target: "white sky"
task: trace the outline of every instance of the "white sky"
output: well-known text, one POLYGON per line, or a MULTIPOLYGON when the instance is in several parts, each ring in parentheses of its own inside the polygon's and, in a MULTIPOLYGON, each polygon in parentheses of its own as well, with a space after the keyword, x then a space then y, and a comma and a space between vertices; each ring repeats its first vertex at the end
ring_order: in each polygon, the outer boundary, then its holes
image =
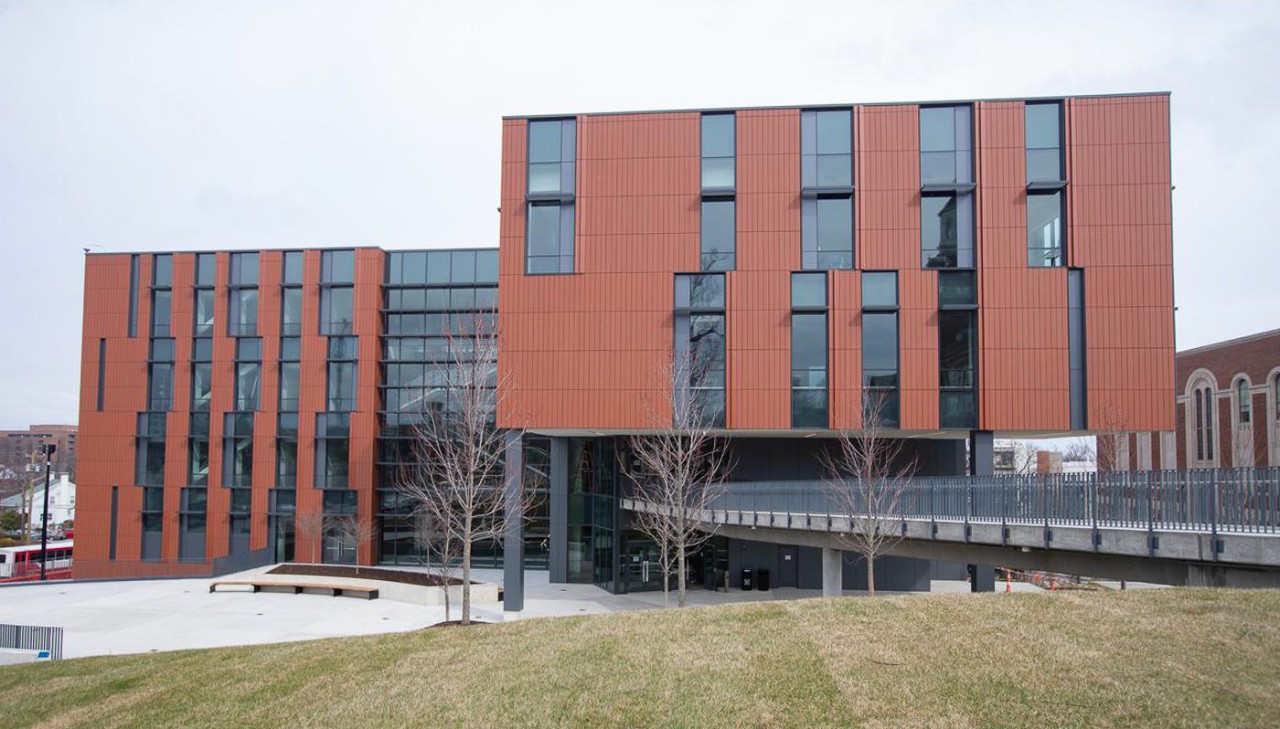
POLYGON ((0 428, 77 420, 83 247, 119 251, 373 244, 389 248, 496 244, 502 114, 1172 91, 1178 346, 1184 348, 1280 326, 1275 257, 1276 240, 1257 223, 1280 170, 1280 3, 1272 2, 780 2, 357 2, 0 0, 0 312, 0 428))

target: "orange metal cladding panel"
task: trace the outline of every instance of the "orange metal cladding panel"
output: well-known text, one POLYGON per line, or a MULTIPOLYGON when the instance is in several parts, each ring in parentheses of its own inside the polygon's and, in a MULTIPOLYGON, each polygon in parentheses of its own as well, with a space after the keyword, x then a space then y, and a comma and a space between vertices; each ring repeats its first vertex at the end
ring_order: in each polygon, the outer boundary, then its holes
MULTIPOLYGON (((355 288, 353 297, 354 331, 358 338, 357 393, 356 411, 351 414, 349 463, 350 487, 358 492, 358 509, 363 518, 370 519, 376 508, 375 504, 377 419, 378 339, 380 328, 381 288, 384 269, 384 253, 377 249, 366 248, 355 251, 355 288)), ((361 564, 372 564, 374 557, 373 542, 367 541, 358 546, 357 558, 361 564)))
MULTIPOLYGON (((318 250, 306 250, 303 259, 302 328, 299 373, 299 390, 297 452, 297 511, 299 515, 322 513, 322 491, 314 487, 316 413, 325 407, 326 350, 324 337, 319 336, 319 284, 322 253, 318 250)), ((318 545, 313 545, 313 535, 297 530, 295 552, 299 559, 310 560, 318 553, 318 545)))
POLYGON ((935 430, 939 423, 938 374, 937 273, 921 269, 919 144, 918 107, 914 105, 858 107, 855 111, 855 252, 860 270, 898 270, 900 317, 900 416, 903 429, 935 430))
POLYGON ((500 269, 502 321, 500 375, 508 392, 499 409, 499 424, 543 428, 569 427, 610 428, 643 427, 668 419, 660 382, 672 347, 673 273, 697 270, 699 217, 699 114, 682 113, 584 117, 578 120, 575 254, 578 275, 523 276, 524 250, 525 123, 505 123, 500 269))
POLYGON ((1069 255, 1072 265, 1084 267, 1089 425, 1095 429, 1109 422, 1134 431, 1168 430, 1173 427, 1175 387, 1169 136, 1169 99, 1165 95, 1069 99, 1067 118, 1069 191, 1068 196, 1069 255))
POLYGON ((738 111, 736 123, 737 165, 736 194, 737 232, 736 236, 737 270, 727 275, 726 319, 728 387, 727 426, 738 429, 790 428, 790 272, 800 268, 800 130, 798 109, 738 111))
POLYGON ((77 479, 79 520, 77 531, 75 576, 91 576, 90 560, 105 560, 109 554, 111 486, 119 487, 117 553, 120 559, 137 558, 141 542, 137 514, 141 504, 140 490, 134 487, 134 440, 137 412, 144 407, 146 345, 145 331, 139 327, 139 337, 128 338, 128 294, 130 255, 88 255, 85 260, 84 312, 82 338, 83 358, 78 443, 79 469, 77 479), (105 382, 98 382, 99 339, 106 339, 105 382), (103 410, 97 410, 98 389, 102 388, 103 410))
POLYGON ((862 425, 861 399, 862 388, 861 325, 861 271, 832 271, 829 276, 828 289, 830 342, 831 426, 838 429, 853 429, 862 425))
POLYGON ((993 430, 1064 430, 1070 427, 1067 269, 1028 267, 1026 216, 1025 126, 1023 101, 1006 102, 980 102, 976 106, 978 193, 979 327, 979 383, 981 428, 993 430))

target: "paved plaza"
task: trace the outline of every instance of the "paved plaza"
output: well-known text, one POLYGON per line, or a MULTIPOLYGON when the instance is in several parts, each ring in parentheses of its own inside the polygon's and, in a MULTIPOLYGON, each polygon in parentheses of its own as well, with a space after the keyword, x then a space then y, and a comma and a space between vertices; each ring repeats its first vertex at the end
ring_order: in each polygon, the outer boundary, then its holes
MULTIPOLYGON (((282 642, 418 630, 445 620, 444 608, 384 598, 373 600, 279 593, 209 592, 210 578, 17 585, 0 588, 0 623, 63 627, 65 658, 282 642)), ((592 585, 550 584, 546 571, 527 572, 525 610, 518 615, 503 614, 501 602, 476 603, 472 615, 479 620, 494 621, 608 613, 659 608, 664 604, 661 592, 614 595, 592 585)), ((688 595, 693 606, 820 597, 820 590, 780 589, 744 592, 736 589, 723 594, 695 588, 688 595)), ((966 582, 934 581, 933 592, 967 592, 966 582)), ((501 583, 502 570, 474 570, 475 581, 501 583)), ((240 579, 259 576, 265 568, 218 579, 240 579)), ((1037 590, 1031 586, 1015 582, 1015 590, 1037 590)))

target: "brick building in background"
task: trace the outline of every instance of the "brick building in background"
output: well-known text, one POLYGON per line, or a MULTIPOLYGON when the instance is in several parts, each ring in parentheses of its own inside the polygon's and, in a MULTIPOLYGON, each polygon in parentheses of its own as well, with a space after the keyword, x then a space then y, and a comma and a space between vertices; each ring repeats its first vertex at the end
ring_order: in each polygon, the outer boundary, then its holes
POLYGON ((1280 466, 1280 330, 1274 330, 1203 346, 1177 353, 1177 421, 1175 430, 1161 433, 1130 433, 1118 439, 1117 462, 1133 470, 1147 470, 1153 467, 1188 469, 1280 466))
MULTIPOLYGON (((1122 413, 1131 430, 1170 430, 1174 424, 1173 310, 1168 95, 1138 95, 1049 99, 517 117, 503 120, 500 240, 498 250, 387 252, 379 249, 90 255, 87 259, 81 426, 84 430, 76 562, 78 576, 208 573, 245 554, 370 563, 414 561, 411 527, 390 493, 387 471, 401 456, 397 434, 440 371, 437 353, 449 313, 499 306, 502 402, 497 425, 525 429, 525 467, 546 475, 547 498, 526 529, 525 548, 556 582, 592 582, 613 591, 657 589, 657 571, 640 570, 656 550, 628 524, 618 496, 631 474, 625 436, 663 425, 662 373, 674 352, 694 352, 708 365, 694 389, 732 441, 738 481, 811 480, 833 432, 861 427, 863 394, 880 395, 884 420, 927 474, 990 473, 994 437, 1046 437, 1095 431, 1106 413, 1122 413), (295 514, 358 515, 376 520, 380 535, 351 554, 337 543, 296 532, 295 514)), ((694 563, 695 576, 744 566, 773 568, 777 586, 812 586, 819 577, 817 549, 717 538, 694 563)), ((933 573, 928 561, 886 558, 882 587, 917 590, 933 573)))
POLYGON ((57 448, 53 460, 53 472, 68 474, 74 482, 76 475, 78 443, 77 425, 53 424, 30 425, 27 430, 14 430, 0 431, 0 499, 20 489, 26 482, 38 475, 43 484, 44 458, 41 454, 44 444, 54 444, 57 448), (34 464, 39 464, 39 473, 27 470, 34 464))

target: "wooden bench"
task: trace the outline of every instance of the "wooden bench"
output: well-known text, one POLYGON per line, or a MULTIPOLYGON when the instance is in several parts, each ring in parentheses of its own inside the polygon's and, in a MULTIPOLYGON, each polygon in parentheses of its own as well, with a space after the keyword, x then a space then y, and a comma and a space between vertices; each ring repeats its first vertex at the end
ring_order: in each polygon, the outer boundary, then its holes
POLYGON ((349 596, 360 597, 370 600, 378 598, 379 592, 377 588, 345 584, 327 584, 291 581, 285 582, 261 581, 215 581, 210 584, 209 589, 210 593, 217 592, 219 587, 232 586, 252 588, 251 592, 256 593, 265 589, 291 590, 295 594, 300 594, 306 591, 316 591, 326 593, 332 596, 349 596))

